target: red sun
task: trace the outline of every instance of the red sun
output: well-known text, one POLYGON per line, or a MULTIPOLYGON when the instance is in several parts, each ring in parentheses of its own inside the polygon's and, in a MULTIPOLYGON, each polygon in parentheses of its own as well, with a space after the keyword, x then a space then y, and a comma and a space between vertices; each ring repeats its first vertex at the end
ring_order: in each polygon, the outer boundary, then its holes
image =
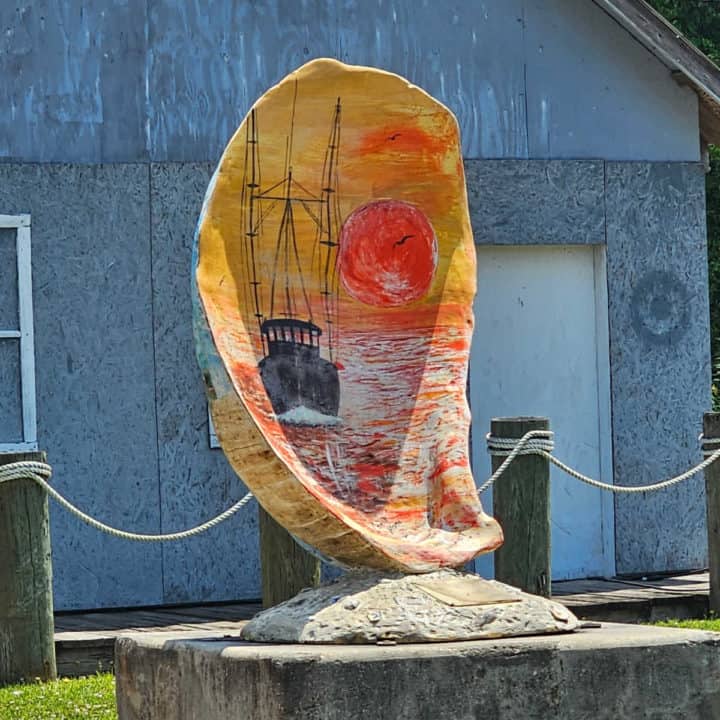
POLYGON ((405 202, 392 200, 379 200, 367 204, 353 211, 345 221, 340 236, 339 268, 342 281, 348 293, 359 302, 379 307, 399 306, 421 298, 429 289, 437 264, 437 240, 433 229, 426 215, 416 207, 405 202))

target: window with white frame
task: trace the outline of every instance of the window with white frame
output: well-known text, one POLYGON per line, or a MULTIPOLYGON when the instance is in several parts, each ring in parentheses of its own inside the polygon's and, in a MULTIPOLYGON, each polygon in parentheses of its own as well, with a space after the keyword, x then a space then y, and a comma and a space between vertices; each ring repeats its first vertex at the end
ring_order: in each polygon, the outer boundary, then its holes
POLYGON ((0 452, 12 452, 35 451, 37 447, 34 341, 33 323, 31 255, 31 215, 0 215, 0 452))

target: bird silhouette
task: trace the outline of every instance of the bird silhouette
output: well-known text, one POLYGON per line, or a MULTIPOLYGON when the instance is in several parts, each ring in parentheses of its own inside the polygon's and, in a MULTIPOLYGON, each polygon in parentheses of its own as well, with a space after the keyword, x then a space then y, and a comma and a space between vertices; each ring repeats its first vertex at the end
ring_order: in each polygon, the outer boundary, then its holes
POLYGON ((400 246, 404 244, 407 240, 415 237, 414 233, 409 235, 405 235, 399 240, 394 243, 393 246, 400 246))
POLYGON ((396 132, 387 138, 388 140, 393 141, 402 134, 400 132, 396 132))

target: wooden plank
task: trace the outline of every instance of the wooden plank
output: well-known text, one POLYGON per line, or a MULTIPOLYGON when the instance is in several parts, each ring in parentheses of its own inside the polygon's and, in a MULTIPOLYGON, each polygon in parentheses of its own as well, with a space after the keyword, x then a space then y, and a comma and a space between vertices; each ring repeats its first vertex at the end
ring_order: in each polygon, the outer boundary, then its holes
POLYGON ((320 581, 321 564, 319 559, 299 546, 288 532, 269 515, 261 506, 259 514, 262 578, 263 607, 271 607, 293 597, 304 588, 317 586, 320 581))
POLYGON ((240 606, 233 606, 226 608, 197 608, 189 609, 185 612, 179 610, 177 614, 197 622, 204 621, 221 620, 230 621, 245 620, 249 619, 263 608, 259 605, 251 605, 246 607, 240 606))
POLYGON ((0 453, 21 454, 34 453, 37 448, 37 443, 31 443, 20 442, 16 443, 0 443, 0 453))
POLYGON ((57 673, 59 677, 78 677, 92 675, 98 672, 112 672, 114 667, 114 651, 115 637, 102 639, 89 639, 79 642, 69 642, 61 641, 56 643, 55 651, 57 658, 57 673))
POLYGON ((128 626, 129 622, 127 618, 122 614, 85 613, 76 615, 61 615, 56 617, 56 629, 59 631, 109 631, 114 629, 128 626))
MULTIPOLYGON (((494 487, 494 514, 505 534, 505 542, 495 553, 495 578, 533 594, 549 597, 551 593, 550 516, 550 473, 548 460, 535 455, 517 456, 494 487)), ((547 430, 549 426, 548 418, 496 418, 491 421, 491 434, 500 438, 520 438, 531 430, 547 430)), ((492 472, 497 470, 505 458, 492 456, 492 472)))
POLYGON ((34 330, 32 289, 31 242, 31 232, 29 224, 17 228, 17 262, 19 326, 21 334, 20 343, 21 390, 22 400, 23 440, 33 446, 37 441, 34 330))
POLYGON ((590 579, 586 580, 580 580, 566 581, 553 583, 552 587, 553 591, 553 595, 563 595, 583 593, 587 592, 604 593, 614 589, 623 589, 627 587, 618 581, 612 580, 594 580, 590 579))
POLYGON ((641 0, 592 0, 612 17, 642 44, 672 70, 679 70, 704 91, 715 104, 720 103, 720 69, 660 14, 641 0))
POLYGON ((263 608, 259 603, 235 603, 226 605, 198 606, 93 612, 81 613, 58 613, 55 619, 56 632, 110 632, 135 627, 162 627, 178 623, 188 625, 195 625, 218 621, 235 622, 249 619, 263 608))
MULTIPOLYGON (((55 627, 56 633, 61 632, 82 631, 88 629, 88 624, 83 615, 75 615, 65 616, 59 615, 55 617, 55 627)), ((101 628, 92 628, 96 630, 101 628)))
POLYGON ((30 214, 10 215, 0 214, 0 228, 9 228, 30 227, 30 214))
POLYGON ((114 637, 123 637, 137 635, 151 634, 174 635, 186 637, 189 635, 200 635, 206 637, 212 637, 225 636, 229 634, 239 634, 241 629, 249 621, 227 622, 219 622, 170 625, 159 628, 152 628, 148 627, 140 628, 130 628, 114 631, 114 637))
MULTIPOLYGON (((0 484, 0 601, 0 686, 37 677, 46 680, 56 678, 56 660, 55 656, 50 534, 47 495, 31 479, 19 479, 0 484)), ((31 453, 11 454, 0 454, 0 466, 22 461, 46 462, 46 453, 31 453)))
POLYGON ((137 612, 127 616, 127 621, 122 630, 128 629, 133 630, 145 629, 148 628, 154 630, 163 630, 171 627, 184 628, 191 626, 186 622, 187 618, 175 618, 166 616, 161 619, 156 613, 148 612, 137 612))

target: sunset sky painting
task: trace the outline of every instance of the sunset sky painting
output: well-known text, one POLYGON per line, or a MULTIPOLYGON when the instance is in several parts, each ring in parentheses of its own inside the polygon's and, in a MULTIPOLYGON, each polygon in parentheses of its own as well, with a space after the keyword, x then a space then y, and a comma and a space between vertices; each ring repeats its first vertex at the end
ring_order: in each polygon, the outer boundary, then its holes
POLYGON ((449 110, 398 75, 318 59, 298 69, 260 98, 230 141, 209 189, 198 228, 194 284, 196 337, 218 435, 228 459, 268 512, 302 541, 341 563, 418 572, 461 564, 503 542, 499 525, 483 512, 469 467, 466 386, 476 271, 457 124, 449 110))

